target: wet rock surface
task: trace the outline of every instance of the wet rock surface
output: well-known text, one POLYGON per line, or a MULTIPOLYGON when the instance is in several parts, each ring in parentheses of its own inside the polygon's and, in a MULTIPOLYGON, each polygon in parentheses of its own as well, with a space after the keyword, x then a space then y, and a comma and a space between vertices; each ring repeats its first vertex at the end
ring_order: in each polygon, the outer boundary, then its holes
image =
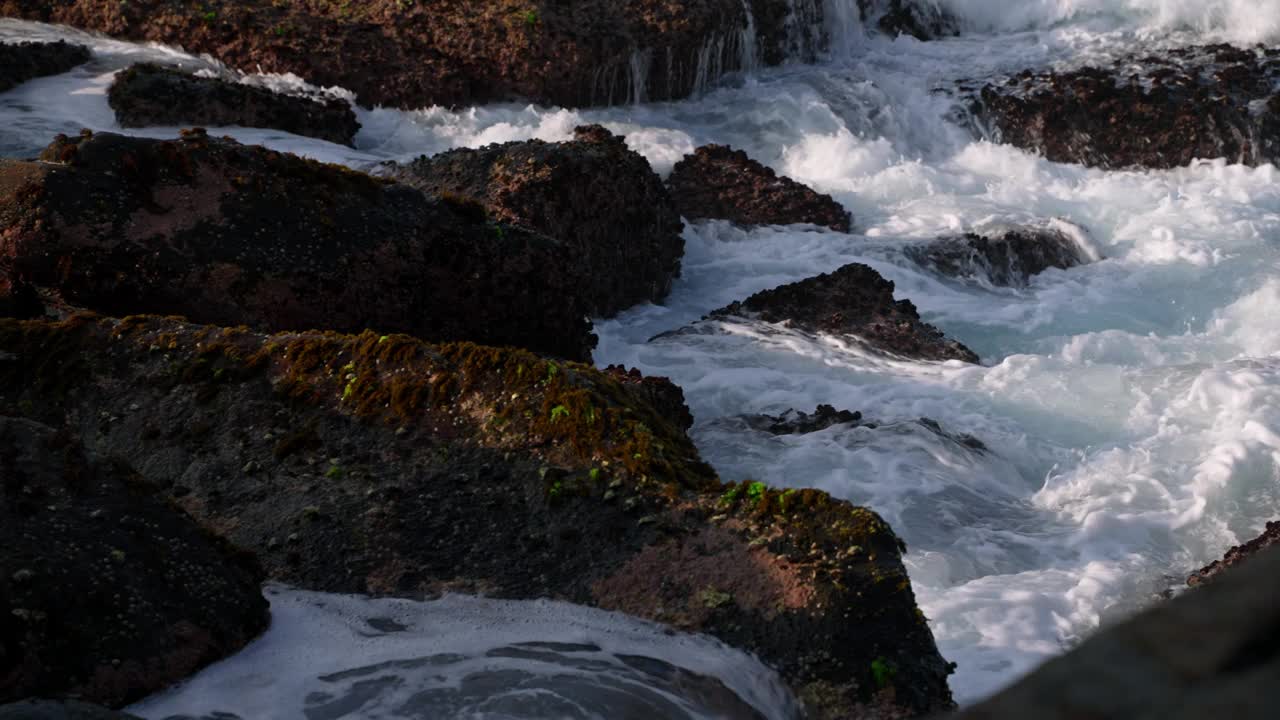
POLYGON ((39 77, 64 73, 89 61, 91 54, 86 47, 68 43, 64 41, 56 42, 0 43, 0 92, 5 92, 28 80, 39 77))
MULTIPOLYGON (((267 604, 258 587, 264 576, 256 561, 201 528, 127 466, 111 460, 95 459, 68 433, 30 420, 0 416, 0 585, 0 701, 13 701, 32 695, 70 695, 98 703, 117 707, 156 691, 241 648, 268 625, 267 604)), ((61 715, 46 713, 38 717, 101 717, 69 708, 61 715)), ((24 717, 12 708, 0 711, 0 717, 24 717)), ((22 362, 7 354, 0 364, 22 362)), ((16 348, 4 342, 6 354, 16 348)))
POLYGON ((177 69, 149 63, 139 63, 119 72, 108 91, 108 102, 122 127, 172 126, 237 126, 274 129, 351 146, 360 125, 347 101, 292 96, 218 78, 196 76, 177 69))
POLYGON ((977 92, 974 103, 978 117, 993 139, 1042 154, 1049 160, 1106 168, 1170 168, 1184 166, 1196 159, 1226 158, 1228 162, 1261 165, 1280 159, 1280 50, 1216 45, 1173 50, 1160 56, 1128 57, 1107 68, 1089 67, 1063 72, 1023 72, 1001 82, 990 83, 977 92))
POLYGON ((36 700, 28 700, 0 706, 0 720, 141 720, 135 716, 110 710, 102 707, 74 701, 36 700))
POLYGON ((1023 287, 1028 284, 1031 278, 1051 268, 1067 269, 1090 262, 1089 254, 1071 237, 1061 230, 1050 228, 1023 227, 983 235, 972 233, 940 239, 926 245, 907 248, 907 255, 919 263, 944 275, 959 278, 976 278, 997 286, 1023 287))
POLYGON ((925 41, 959 34, 959 22, 957 18, 930 0, 857 0, 863 21, 873 25, 885 34, 893 36, 908 35, 925 41))
POLYGON ((0 404, 79 435, 90 451, 124 457, 208 528, 257 553, 271 577, 303 588, 414 597, 453 590, 509 598, 549 597, 620 611, 713 636, 756 653, 775 668, 820 717, 874 717, 873 705, 911 716, 949 707, 948 664, 939 657, 900 560, 901 543, 879 516, 813 490, 776 491, 758 484, 722 485, 676 422, 612 377, 588 366, 464 343, 432 345, 404 336, 295 333, 270 336, 156 318, 107 319, 84 314, 63 322, 0 320, 0 404))
POLYGON ((779 176, 771 169, 748 157, 745 152, 721 145, 708 145, 699 148, 676 164, 667 181, 667 185, 681 215, 691 220, 710 218, 725 219, 744 227, 806 223, 824 226, 842 232, 850 232, 850 214, 835 200, 789 178, 779 176))
POLYGON ((621 365, 610 365, 603 371, 643 401, 649 403, 661 416, 686 431, 693 427, 694 417, 686 404, 682 389, 665 377, 644 376, 639 369, 626 367, 621 365))
POLYGON ((198 321, 282 330, 324 328, 345 331, 407 332, 433 340, 463 339, 529 348, 572 359, 587 359, 595 341, 567 250, 551 239, 492 220, 474 208, 354 171, 191 131, 175 142, 102 134, 55 140, 36 162, 0 161, 0 275, 13 287, 23 284, 56 291, 67 303, 111 314, 146 312, 184 315, 198 321))
MULTIPOLYGON (((713 312, 704 319, 721 320, 738 317, 785 325, 802 331, 854 337, 879 350, 908 358, 924 360, 959 360, 976 364, 978 356, 962 344, 948 338, 937 328, 921 321, 915 306, 908 300, 894 300, 894 284, 866 265, 853 263, 829 273, 761 292, 713 312)), ((674 337, 698 329, 696 324, 690 328, 661 335, 654 339, 674 337)))
POLYGON ((1233 547, 1227 551, 1223 558, 1214 562, 1203 568, 1192 573, 1187 579, 1187 585, 1193 587, 1214 581, 1224 573, 1273 545, 1280 544, 1280 521, 1267 522, 1264 532, 1256 538, 1239 546, 1233 547))
POLYGON ((1148 610, 1128 622, 1103 629, 1067 655, 1050 661, 1010 688, 954 717, 960 720, 1010 720, 1035 717, 1047 720, 1074 720, 1080 718, 1189 720, 1225 714, 1241 720, 1263 720, 1273 717, 1280 702, 1280 691, 1273 679, 1280 673, 1280 642, 1274 630, 1280 623, 1280 549, 1271 548, 1225 573, 1216 580, 1148 610))
POLYGON ((856 426, 862 424, 862 412, 839 410, 830 405, 819 404, 812 414, 790 409, 778 416, 764 414, 743 416, 749 427, 776 435, 790 435, 817 432, 838 425, 856 426))
POLYGON ((597 125, 577 127, 574 141, 553 144, 537 140, 492 145, 478 149, 460 149, 421 158, 395 171, 396 179, 430 193, 478 203, 492 218, 530 228, 560 241, 569 251, 571 265, 554 271, 572 270, 582 278, 578 293, 587 299, 592 315, 608 317, 638 303, 663 300, 679 272, 684 246, 680 216, 665 188, 644 157, 628 148, 622 138, 597 125))
POLYGON ((620 4, 611 0, 583 0, 571 3, 530 3, 523 0, 436 1, 374 0, 352 3, 312 0, 284 3, 267 0, 210 0, 200 3, 175 3, 164 0, 72 0, 55 4, 37 0, 0 0, 0 15, 65 24, 129 40, 164 42, 209 55, 238 70, 296 74, 316 86, 340 86, 356 92, 361 105, 388 105, 411 109, 435 105, 467 105, 517 99, 573 107, 683 98, 743 65, 745 45, 758 47, 758 60, 775 65, 788 57, 813 58, 822 33, 794 29, 789 23, 796 6, 803 7, 808 27, 821 28, 822 4, 808 0, 750 0, 756 35, 744 44, 748 6, 739 0, 640 0, 620 4))

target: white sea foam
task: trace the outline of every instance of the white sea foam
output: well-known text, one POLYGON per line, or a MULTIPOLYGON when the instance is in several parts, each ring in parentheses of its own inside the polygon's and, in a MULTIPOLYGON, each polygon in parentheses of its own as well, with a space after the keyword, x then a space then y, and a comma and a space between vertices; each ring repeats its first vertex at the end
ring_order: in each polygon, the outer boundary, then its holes
MULTIPOLYGON (((997 40, 975 34, 935 43, 865 36, 852 15, 829 63, 764 70, 689 101, 592 110, 497 105, 461 110, 361 110, 357 150, 267 130, 226 129, 240 139, 353 165, 518 139, 566 140, 580 122, 603 122, 665 173, 684 153, 706 142, 727 143, 839 199, 854 215, 854 236, 810 227, 740 229, 718 221, 689 225, 683 275, 664 305, 638 307, 599 325, 598 363, 625 362, 681 383, 698 422, 693 434, 705 456, 728 478, 752 477, 780 485, 819 487, 882 512, 909 544, 908 568, 944 655, 960 664, 951 684, 961 702, 981 698, 1110 620, 1130 612, 1235 542, 1255 535, 1280 507, 1280 191, 1276 167, 1246 168, 1208 159, 1174 170, 1106 172, 1067 165, 974 139, 956 122, 949 90, 960 80, 1118 56, 1141 44, 1227 40, 1280 42, 1278 2, 1034 0, 1019 3, 946 0, 972 30, 1006 33, 997 40), (757 324, 719 323, 717 332, 646 341, 756 291, 828 271, 850 262, 865 262, 890 278, 927 318, 983 355, 984 365, 920 363, 885 357, 854 343, 757 324), (991 288, 940 277, 912 261, 903 248, 948 233, 1061 219, 1095 262, 1069 270, 1049 270, 1023 288, 991 288), (810 410, 819 402, 862 411, 878 428, 833 428, 811 435, 777 438, 749 430, 733 418, 744 413, 810 410), (922 416, 983 441, 985 453, 918 423, 922 416)), ((31 153, 58 131, 118 130, 102 95, 111 72, 137 57, 203 62, 167 50, 89 38, 97 56, 90 66, 0 94, 0 154, 31 153)), ((0 38, 68 34, 41 26, 0 20, 0 38)), ((175 127, 128 131, 172 137, 175 127)))

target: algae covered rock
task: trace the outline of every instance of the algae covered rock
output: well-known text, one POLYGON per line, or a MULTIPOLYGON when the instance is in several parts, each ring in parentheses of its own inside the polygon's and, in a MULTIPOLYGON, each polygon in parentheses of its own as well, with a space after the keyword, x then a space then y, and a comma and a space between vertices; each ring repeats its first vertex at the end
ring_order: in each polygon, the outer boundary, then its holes
POLYGON ((676 164, 667 183, 681 215, 689 219, 722 218, 744 227, 806 223, 828 227, 839 232, 850 232, 850 214, 835 200, 789 178, 779 176, 771 169, 748 157, 744 152, 721 145, 708 145, 699 148, 676 164))
POLYGON ((871 717, 874 705, 913 715, 949 708, 948 664, 939 656, 900 559, 902 543, 876 514, 811 490, 776 490, 754 482, 725 486, 699 455, 670 409, 673 393, 648 393, 590 366, 466 343, 430 344, 402 335, 308 333, 258 334, 145 316, 115 320, 83 315, 61 322, 0 320, 0 402, 38 419, 65 424, 91 448, 122 454, 208 528, 257 553, 272 578, 310 589, 412 597, 456 590, 508 598, 547 597, 609 609, 712 635, 756 653, 823 717, 871 717))
POLYGON ((89 61, 91 54, 86 47, 61 41, 50 42, 0 43, 0 92, 4 92, 26 81, 39 77, 63 73, 89 61))
POLYGON ((286 330, 320 327, 343 331, 407 332, 432 340, 467 340, 524 347, 572 359, 587 359, 595 341, 566 248, 551 239, 495 221, 467 206, 426 196, 418 190, 336 166, 188 130, 179 140, 165 141, 85 132, 80 138, 59 138, 42 153, 40 162, 0 161, 0 272, 12 287, 23 284, 56 292, 65 302, 100 312, 180 314, 202 322, 286 330))
POLYGON ((108 91, 108 102, 121 126, 134 128, 159 125, 182 126, 237 126, 275 129, 351 146, 360 125, 347 101, 286 95, 261 88, 216 78, 199 76, 151 63, 138 63, 117 74, 108 91))
MULTIPOLYGON (((0 703, 35 695, 71 695, 105 705, 119 706, 156 691, 241 648, 268 625, 267 603, 259 590, 263 570, 249 557, 208 533, 130 469, 117 461, 93 459, 69 434, 31 420, 0 416, 0 577, 0 703)), ((0 710, 0 717, 22 717, 17 709, 0 710)), ((68 709, 64 715, 48 714, 41 717, 83 717, 68 709)), ((4 363, 20 362, 3 351, 4 363)))
POLYGON ((494 219, 524 226, 560 241, 569 251, 571 266, 551 271, 573 270, 581 279, 580 293, 587 299, 593 315, 608 317, 638 303, 664 300, 679 272, 684 246, 680 216, 661 181, 643 156, 628 148, 623 139, 598 125, 578 127, 573 141, 552 143, 535 140, 491 145, 478 149, 459 149, 419 159, 398 170, 397 179, 431 193, 477 201, 494 219))

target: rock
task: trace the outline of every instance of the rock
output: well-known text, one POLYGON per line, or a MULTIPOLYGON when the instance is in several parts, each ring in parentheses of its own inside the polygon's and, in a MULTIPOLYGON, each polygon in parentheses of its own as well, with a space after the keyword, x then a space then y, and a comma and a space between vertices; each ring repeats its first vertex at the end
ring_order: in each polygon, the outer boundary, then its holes
POLYGON ((26 701, 0 706, 0 720, 142 720, 135 716, 84 703, 74 701, 28 700, 26 701))
POLYGON ((645 377, 638 368, 629 369, 622 365, 610 365, 603 371, 633 393, 641 400, 650 404, 659 415, 686 431, 693 427, 694 418, 685 402, 683 390, 665 377, 645 377))
POLYGON ((517 100, 572 107, 682 98, 702 90, 722 75, 759 62, 777 64, 788 58, 813 59, 825 43, 821 3, 811 0, 700 0, 691 3, 668 0, 579 0, 554 3, 519 0, 364 0, 355 3, 248 0, 176 3, 165 0, 130 0, 126 3, 103 0, 0 0, 0 15, 69 25, 133 41, 151 41, 181 46, 193 54, 208 53, 231 68, 268 73, 294 73, 317 87, 339 86, 355 92, 362 106, 384 105, 415 109, 432 105, 455 106, 517 100))
POLYGON ((960 33, 959 20, 953 14, 937 5, 935 0, 857 0, 864 23, 874 26, 887 35, 909 35, 924 41, 955 35, 960 33))
MULTIPOLYGON (((852 337, 884 352, 919 360, 959 360, 976 364, 978 356, 959 342, 949 339, 937 328, 921 321, 914 305, 908 300, 894 301, 894 284, 866 265, 853 263, 829 273, 761 292, 713 312, 702 320, 720 320, 736 317, 778 323, 807 332, 852 337)), ((680 331, 660 335, 654 340, 697 330, 697 325, 680 331)))
POLYGON ((11 702, 33 695, 72 695, 101 705, 120 706, 161 689, 240 649, 268 625, 267 603, 259 589, 263 571, 251 557, 210 536, 126 466, 110 460, 96 460, 66 434, 30 420, 0 416, 0 545, 6 550, 0 556, 0 702, 11 702))
POLYGON ((708 145, 699 148, 676 164, 667 183, 681 215, 691 220, 709 218, 726 219, 744 227, 806 223, 824 226, 842 232, 850 232, 850 214, 834 199, 786 177, 780 177, 771 169, 751 159, 743 152, 721 145, 708 145))
POLYGON ((975 112, 994 140, 1039 153, 1050 160, 1106 168, 1140 167, 1161 169, 1185 166, 1195 159, 1226 158, 1229 162, 1257 165, 1280 161, 1280 94, 1275 89, 1280 83, 1280 49, 1245 50, 1220 45, 1168 51, 1167 55, 1123 58, 1108 68, 1088 67, 1066 72, 1023 72, 1004 81, 987 84, 976 94, 975 112))
POLYGON ((549 360, 521 350, 487 348, 466 343, 430 345, 403 335, 291 333, 269 336, 148 316, 113 320, 82 314, 66 321, 0 321, 0 406, 66 426, 93 450, 124 455, 206 526, 257 553, 272 578, 306 589, 418 597, 452 590, 506 598, 548 597, 618 611, 711 635, 757 654, 816 707, 814 717, 872 717, 869 703, 886 702, 910 716, 949 707, 948 664, 939 657, 900 560, 901 542, 877 515, 814 490, 776 491, 760 485, 723 485, 678 424, 609 375, 584 364, 549 360), (710 589, 734 599, 712 608, 699 599, 710 589), (133 404, 141 409, 104 423, 100 414, 133 404), (250 461, 259 465, 252 477, 237 472, 250 461), (872 668, 894 666, 889 677, 872 668))
POLYGON ((915 261, 944 275, 960 278, 977 278, 996 286, 1026 287, 1030 278, 1052 268, 1067 269, 1099 259, 1091 245, 1084 245, 1068 233, 1054 227, 1020 227, 986 235, 972 233, 940 239, 927 245, 907 248, 906 254, 915 261))
POLYGON ((1194 587, 1203 584, 1214 581, 1225 572, 1267 548, 1280 542, 1280 521, 1267 523, 1263 533, 1258 537, 1242 545, 1233 547, 1222 558, 1201 569, 1194 572, 1187 578, 1187 585, 1194 587))
POLYGON ((91 55, 88 48, 63 41, 56 42, 0 43, 0 92, 5 92, 24 82, 34 78, 64 73, 89 61, 91 55))
POLYGON ((595 340, 565 248, 552 240, 489 219, 471 207, 449 199, 431 198, 414 189, 347 169, 191 131, 175 142, 88 132, 80 138, 55 140, 36 162, 0 161, 0 272, 17 282, 54 290, 73 305, 113 314, 144 312, 184 315, 199 321, 283 330, 321 327, 342 331, 408 332, 429 340, 464 339, 525 347, 573 359, 588 359, 595 340))
POLYGON ((150 63, 138 63, 117 74, 108 92, 108 102, 122 127, 172 126, 237 126, 274 129, 351 146, 360 125, 350 106, 343 100, 291 96, 252 86, 211 77, 199 77, 179 70, 150 63))
POLYGON ((681 219, 665 188, 644 157, 628 148, 622 138, 597 125, 576 128, 574 141, 553 144, 537 140, 492 145, 479 149, 460 149, 417 160, 395 172, 397 179, 428 192, 480 203, 494 219, 524 226, 556 239, 571 251, 573 266, 584 281, 578 293, 587 298, 593 316, 609 317, 637 303, 664 300, 679 271, 684 248, 681 219))
POLYGON ((762 414, 745 416, 744 419, 749 427, 776 435, 806 434, 823 430, 838 425, 856 426, 861 423, 863 413, 844 410, 837 410, 831 405, 820 404, 812 414, 790 409, 778 416, 762 414))
POLYGON ((1237 720, 1268 720, 1280 704, 1280 688, 1274 680, 1280 672, 1280 639, 1273 630, 1280 625, 1280 550, 1268 549, 1209 583, 1152 608, 1125 623, 1102 629, 1068 654, 1050 661, 1010 688, 954 717, 960 720, 1013 720, 1017 719, 1074 720, 1081 718, 1140 720, 1193 720, 1224 715, 1237 720))

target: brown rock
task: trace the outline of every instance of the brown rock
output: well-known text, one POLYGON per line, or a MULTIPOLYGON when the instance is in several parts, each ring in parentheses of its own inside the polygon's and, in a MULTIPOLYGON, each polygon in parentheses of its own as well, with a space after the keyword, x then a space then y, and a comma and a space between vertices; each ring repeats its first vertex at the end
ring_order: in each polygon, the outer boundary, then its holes
POLYGON ((744 152, 720 145, 708 145, 699 148, 676 164, 667 182, 680 214, 689 219, 720 218, 745 226, 808 223, 825 226, 841 232, 850 232, 850 214, 832 198, 786 177, 780 177, 771 169, 749 158, 744 152))
POLYGON ((477 202, 495 219, 524 226, 560 241, 571 254, 571 268, 582 280, 577 292, 588 301, 592 315, 608 317, 639 303, 664 299, 679 271, 684 248, 681 219, 665 188, 644 157, 628 148, 622 138, 597 125, 578 127, 573 141, 553 144, 537 140, 492 145, 479 149, 461 149, 421 158, 397 171, 397 179, 431 193, 477 202))
POLYGON ((408 332, 432 340, 465 339, 530 348, 573 359, 587 359, 595 342, 586 317, 588 310, 565 248, 552 240, 489 219, 465 204, 425 196, 420 191, 353 171, 191 131, 175 142, 101 134, 54 141, 38 162, 0 161, 0 278, 57 291, 69 303, 102 312, 180 314, 200 321, 283 330, 319 327, 348 331, 408 332))
POLYGON ((89 701, 117 707, 161 689, 240 649, 268 625, 267 604, 259 589, 263 571, 251 558, 209 535, 125 465, 92 459, 70 436, 30 420, 0 417, 0 576, 0 702, 11 702, 32 695, 73 695, 89 701))
POLYGON ((1223 558, 1214 562, 1203 568, 1192 573, 1187 579, 1187 584, 1193 587, 1216 580, 1223 573, 1250 558, 1261 551, 1273 545, 1280 543, 1280 521, 1267 523, 1263 533, 1259 536, 1242 545, 1233 547, 1227 551, 1223 558))

